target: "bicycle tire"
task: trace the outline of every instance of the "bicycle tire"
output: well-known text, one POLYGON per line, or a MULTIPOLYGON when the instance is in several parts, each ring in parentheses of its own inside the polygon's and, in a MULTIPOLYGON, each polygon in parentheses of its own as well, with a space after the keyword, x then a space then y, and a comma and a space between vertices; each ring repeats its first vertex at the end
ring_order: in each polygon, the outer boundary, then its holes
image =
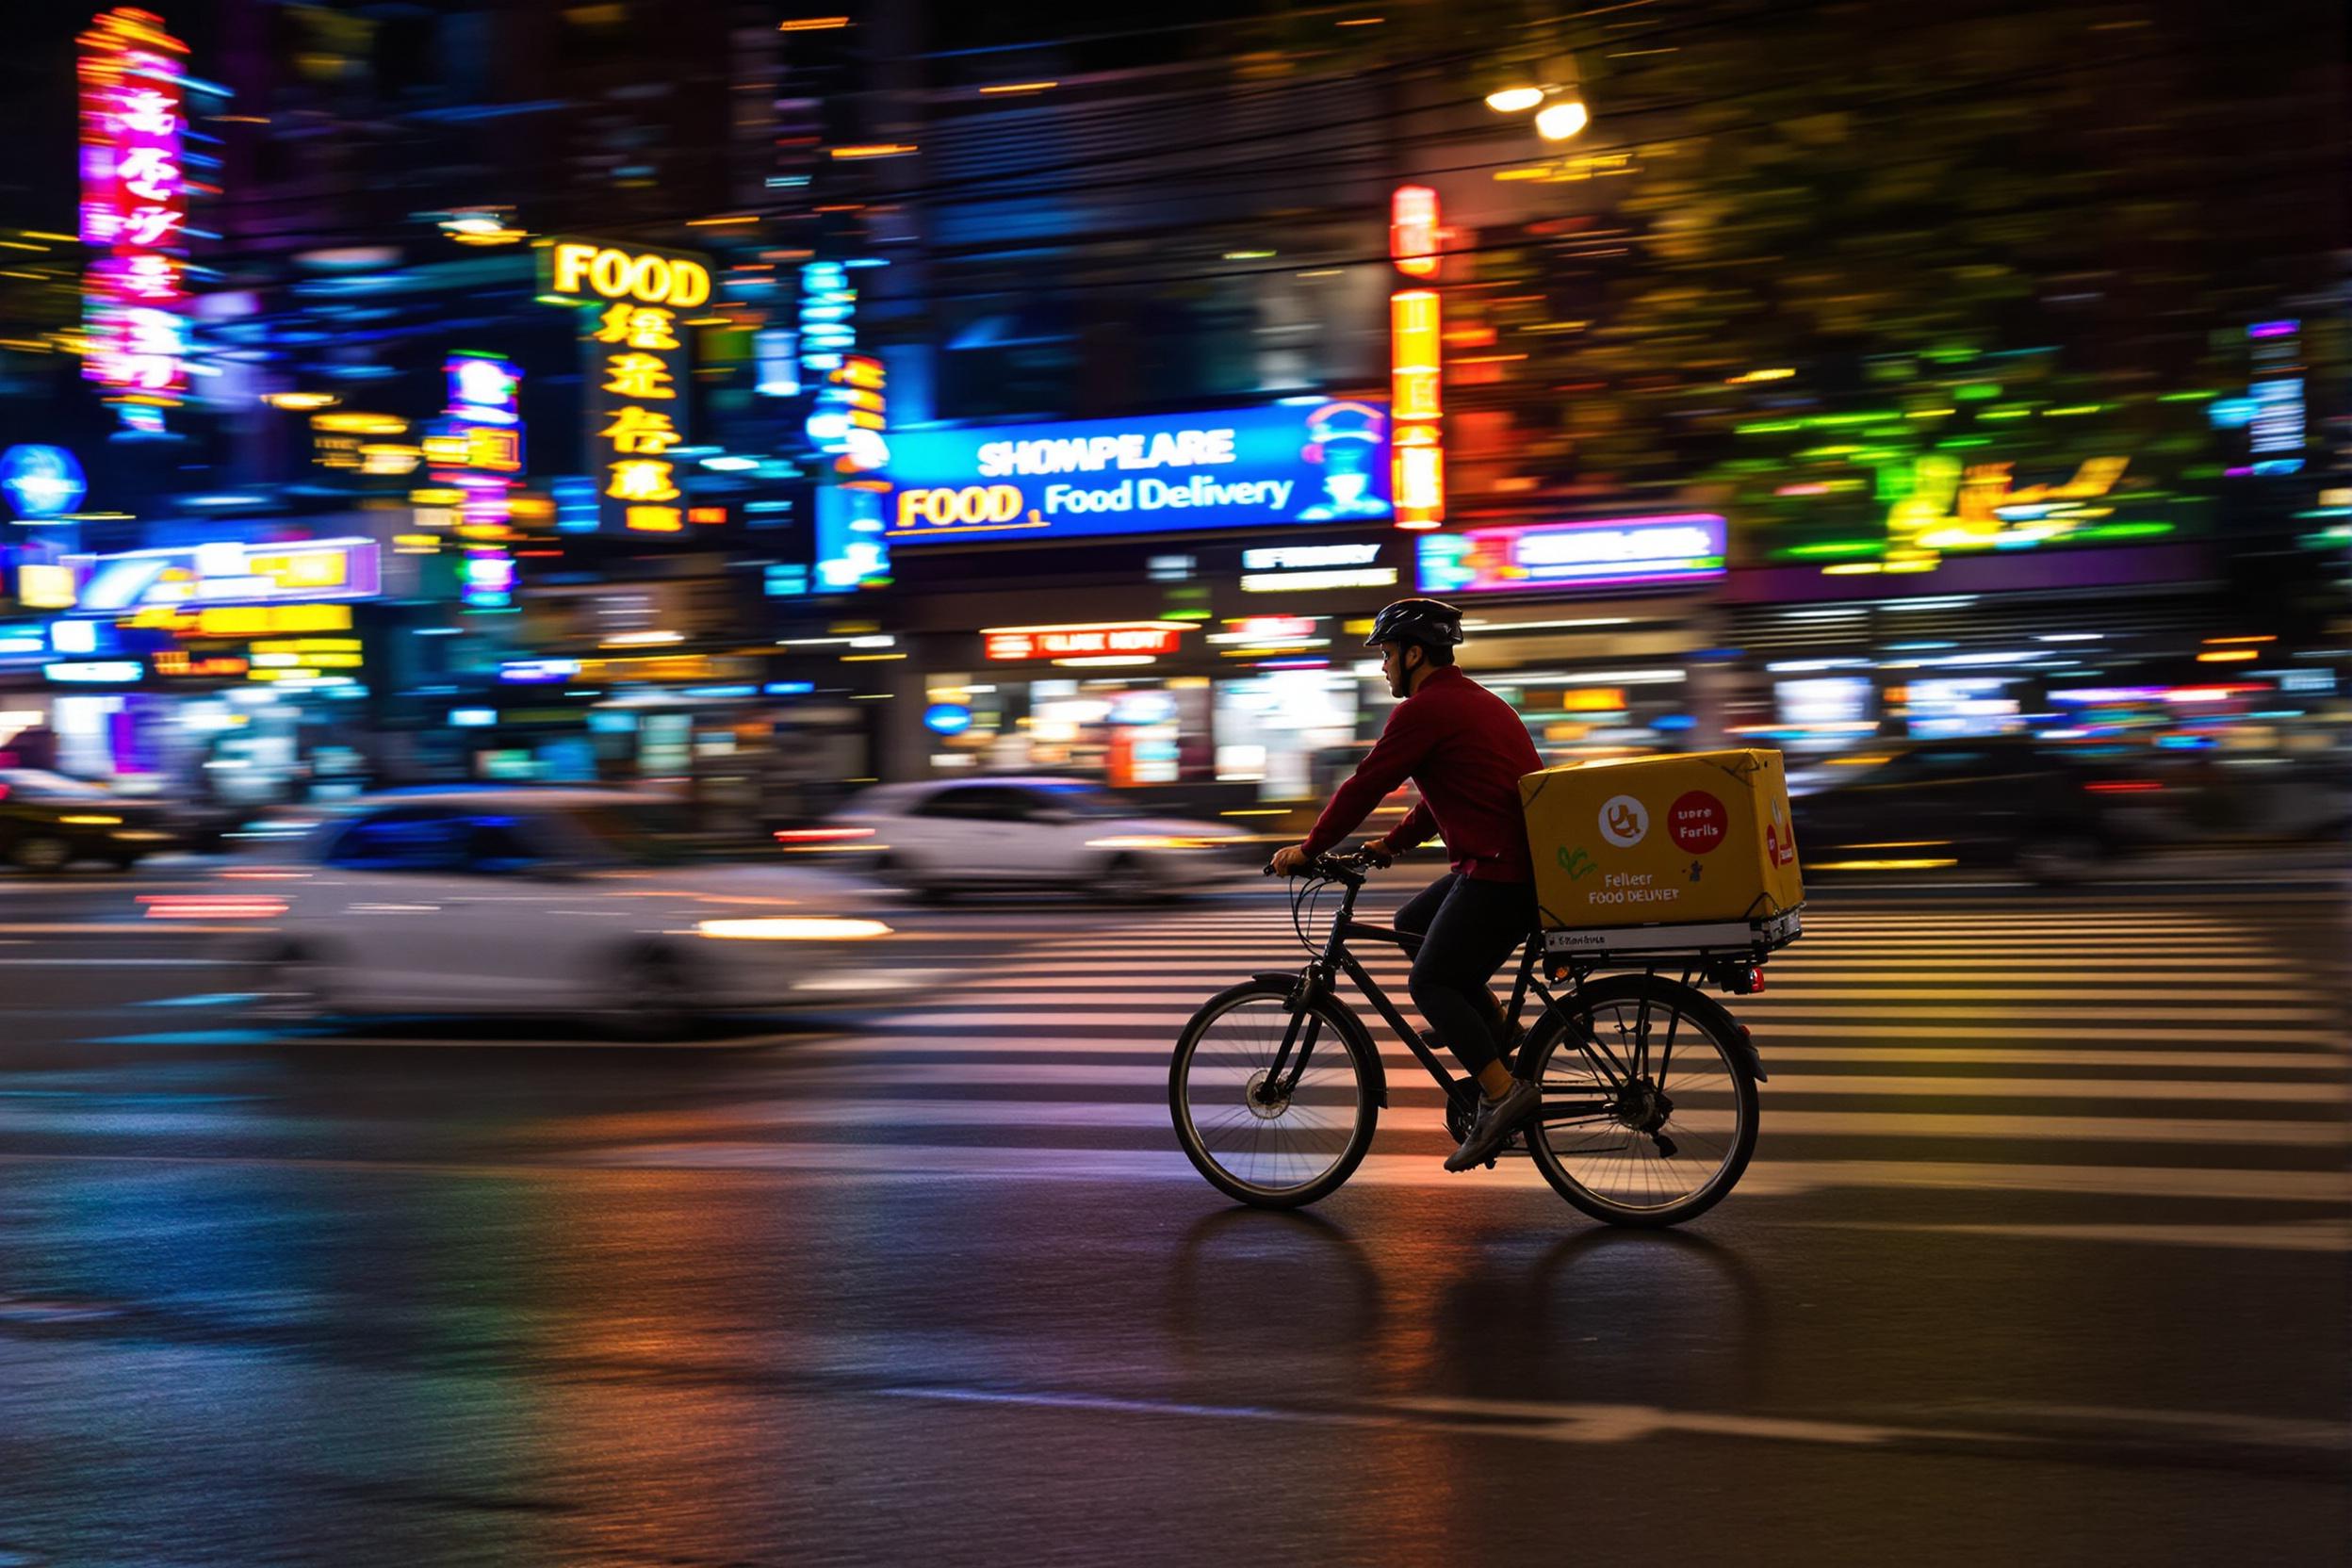
POLYGON ((1241 1202, 1266 1209, 1295 1208, 1317 1200, 1346 1183, 1368 1151, 1377 1124, 1379 1068, 1358 1021, 1326 996, 1309 1006, 1321 1022, 1300 1091, 1273 1109, 1250 1102, 1250 1093, 1276 1054, 1294 1012, 1289 986, 1251 980, 1217 994, 1193 1015, 1179 1037, 1169 1070, 1169 1109, 1179 1143, 1197 1170, 1218 1190, 1241 1202), (1286 1159, 1296 1180, 1266 1180, 1286 1159), (1345 1119, 1317 1114, 1345 1104, 1345 1119), (1270 1135, 1284 1140, 1272 1151, 1266 1147, 1270 1135))
POLYGON ((1628 1021, 1638 1030, 1645 999, 1652 1040, 1662 1040, 1665 1019, 1676 1013, 1674 1052, 1663 1087, 1674 1103, 1659 1128, 1677 1148, 1672 1156, 1653 1145, 1647 1155, 1640 1150, 1650 1135, 1622 1122, 1595 1122, 1579 1145, 1563 1151, 1572 1124, 1532 1120, 1526 1128, 1529 1153, 1550 1185, 1578 1211, 1608 1224, 1637 1228, 1671 1227, 1703 1214, 1729 1193, 1750 1163, 1758 1131, 1759 1100, 1743 1034, 1726 1008, 1694 988, 1660 976, 1627 973, 1593 981, 1539 1021, 1531 1056, 1549 1095, 1569 1082, 1580 1082, 1590 1093, 1593 1079, 1582 1050, 1571 1035, 1572 1024, 1623 1043, 1628 1021), (1711 1152, 1715 1161, 1700 1182, 1678 1187, 1685 1168, 1698 1164, 1679 1153, 1685 1144, 1711 1152), (1683 1053, 1698 1046, 1701 1036, 1711 1049, 1705 1071, 1682 1074, 1683 1053), (1733 1116, 1728 1137, 1713 1135, 1724 1104, 1733 1116), (1576 1065, 1555 1068, 1554 1059, 1565 1047, 1576 1065))

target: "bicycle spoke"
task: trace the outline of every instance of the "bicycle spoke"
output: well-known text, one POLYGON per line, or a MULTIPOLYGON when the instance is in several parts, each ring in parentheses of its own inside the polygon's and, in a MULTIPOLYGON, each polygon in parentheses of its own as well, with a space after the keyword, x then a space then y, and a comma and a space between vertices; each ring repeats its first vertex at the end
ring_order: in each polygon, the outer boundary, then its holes
POLYGON ((1268 1195, 1301 1189, 1324 1178, 1352 1147, 1365 1101, 1355 1057, 1328 1019, 1303 1020, 1293 1033, 1293 1013, 1286 998, 1246 997, 1200 1024, 1177 1091, 1180 1119, 1190 1126, 1197 1147, 1233 1181, 1268 1195), (1270 1100, 1264 1096, 1286 1037, 1292 1045, 1280 1086, 1270 1100), (1315 1035, 1313 1050, 1302 1053, 1310 1027, 1315 1035))
POLYGON ((1675 1208, 1706 1189, 1728 1168, 1741 1145, 1740 1080, 1733 1074, 1727 1042, 1716 1039, 1700 1019, 1644 988, 1634 997, 1616 997, 1592 1010, 1591 1042, 1572 1033, 1556 1041, 1542 1075, 1551 1101, 1535 1130, 1560 1173, 1600 1202, 1634 1215, 1675 1208), (1654 1060, 1660 1070, 1656 1080, 1622 1069, 1654 1060))

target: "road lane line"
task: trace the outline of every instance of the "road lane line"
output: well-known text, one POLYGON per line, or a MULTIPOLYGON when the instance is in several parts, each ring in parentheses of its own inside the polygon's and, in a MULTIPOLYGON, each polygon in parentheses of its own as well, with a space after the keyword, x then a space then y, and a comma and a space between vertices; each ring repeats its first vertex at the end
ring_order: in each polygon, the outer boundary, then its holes
POLYGON ((2277 1224, 2144 1224, 2033 1223, 1952 1224, 1879 1221, 1816 1221, 1817 1228, 1986 1236, 2074 1243, 2089 1242, 2340 1253, 2352 1252, 2352 1219, 2322 1218, 2277 1224))
POLYGON ((215 957, 132 956, 86 956, 22 957, 0 957, 0 966, 28 968, 87 967, 91 968, 190 968, 225 967, 237 964, 237 960, 215 957))

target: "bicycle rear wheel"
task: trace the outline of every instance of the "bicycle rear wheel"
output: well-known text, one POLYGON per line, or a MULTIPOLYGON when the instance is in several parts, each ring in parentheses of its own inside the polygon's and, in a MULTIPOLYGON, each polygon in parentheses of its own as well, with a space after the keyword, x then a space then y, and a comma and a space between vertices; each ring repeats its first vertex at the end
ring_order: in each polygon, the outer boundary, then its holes
POLYGON ((1216 995, 1189 1021, 1179 1038, 1170 1069, 1170 1111, 1179 1141, 1196 1168, 1219 1190, 1242 1202, 1267 1208, 1298 1207, 1327 1195, 1348 1180, 1367 1152, 1376 1126, 1378 1069, 1352 1021, 1327 998, 1307 1008, 1280 1084, 1269 1088, 1271 1071, 1294 1017, 1289 987, 1253 980, 1216 995))
POLYGON ((1740 1027, 1723 1006, 1690 987, 1654 975, 1618 975, 1595 981, 1540 1021, 1534 1055, 1544 1088, 1544 1116, 1526 1126, 1530 1154, 1549 1184, 1576 1209, 1604 1222, 1629 1227, 1666 1227, 1704 1213, 1729 1192, 1750 1162, 1757 1134, 1758 1102, 1740 1027))

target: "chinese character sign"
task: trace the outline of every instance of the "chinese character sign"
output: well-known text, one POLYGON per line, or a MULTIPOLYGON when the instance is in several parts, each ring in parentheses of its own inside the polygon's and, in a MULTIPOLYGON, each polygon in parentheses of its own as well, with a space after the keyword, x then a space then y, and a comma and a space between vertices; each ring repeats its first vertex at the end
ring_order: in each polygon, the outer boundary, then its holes
POLYGON ((154 400, 172 400, 187 388, 182 249, 186 214, 184 66, 185 45, 165 32, 160 19, 146 11, 120 8, 101 13, 79 41, 81 238, 96 252, 85 282, 86 377, 154 400))
POLYGON ((547 250, 543 297, 580 302, 588 461, 597 489, 599 528, 645 532, 680 532, 689 520, 685 483, 673 451, 690 441, 690 356, 681 316, 710 298, 709 264, 695 255, 559 238, 547 250))

